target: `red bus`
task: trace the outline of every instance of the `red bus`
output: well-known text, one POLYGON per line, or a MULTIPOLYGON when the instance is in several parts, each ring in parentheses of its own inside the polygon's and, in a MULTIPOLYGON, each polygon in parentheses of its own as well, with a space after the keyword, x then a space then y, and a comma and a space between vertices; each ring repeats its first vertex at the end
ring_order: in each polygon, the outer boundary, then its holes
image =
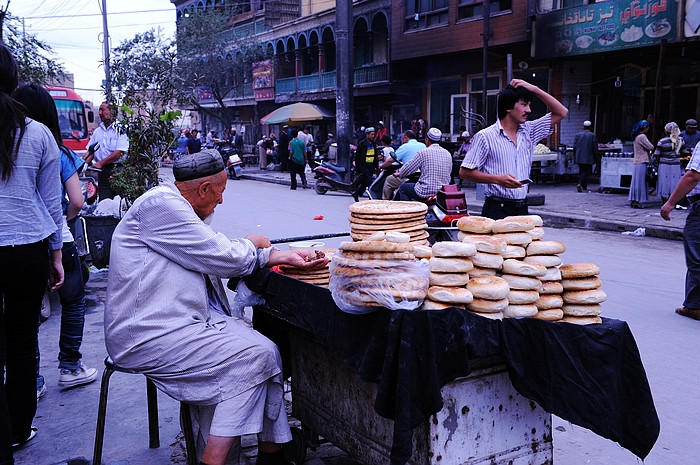
POLYGON ((58 114, 59 125, 64 144, 69 148, 81 156, 87 151, 87 146, 89 139, 88 123, 94 123, 94 115, 93 111, 87 111, 81 97, 76 93, 70 89, 58 87, 48 87, 47 90, 54 100, 58 114))

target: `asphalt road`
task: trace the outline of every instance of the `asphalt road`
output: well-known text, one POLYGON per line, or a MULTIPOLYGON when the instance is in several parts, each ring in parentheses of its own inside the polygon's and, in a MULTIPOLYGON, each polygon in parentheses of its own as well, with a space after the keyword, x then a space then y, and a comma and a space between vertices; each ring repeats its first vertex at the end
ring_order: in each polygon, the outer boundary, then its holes
MULTIPOLYGON (((700 335, 700 322, 675 315, 672 310, 682 302, 685 269, 681 242, 654 238, 625 236, 617 233, 547 228, 545 238, 559 240, 568 245, 563 262, 592 261, 600 266, 603 288, 609 297, 603 307, 605 316, 627 320, 635 336, 650 383, 661 422, 661 437, 644 463, 648 465, 690 464, 700 463, 700 435, 696 427, 700 422, 700 403, 694 389, 700 375, 700 356, 696 348, 700 335)), ((350 195, 330 193, 320 197, 311 190, 290 191, 286 186, 244 181, 230 181, 222 204, 217 209, 212 227, 234 237, 254 232, 277 238, 348 231, 348 207, 352 202, 350 195)), ((17 465, 38 465, 63 463, 70 458, 91 456, 99 388, 98 383, 61 392, 57 386, 56 352, 59 316, 54 305, 54 315, 41 327, 42 371, 49 384, 49 392, 40 402, 36 422, 40 433, 31 444, 16 453, 17 465)), ((169 445, 177 432, 177 403, 160 395, 162 448, 147 450, 144 380, 135 375, 115 374, 112 383, 104 460, 108 464, 171 463, 169 445)), ((625 449, 580 427, 555 418, 554 425, 555 464, 639 465, 638 459, 625 449)), ((94 274, 88 286, 92 286, 83 349, 85 364, 100 367, 105 354, 101 321, 106 276, 105 272, 94 274)), ((306 465, 352 463, 336 453, 331 457, 311 453, 306 465)), ((327 246, 336 246, 343 238, 324 240, 327 246)))

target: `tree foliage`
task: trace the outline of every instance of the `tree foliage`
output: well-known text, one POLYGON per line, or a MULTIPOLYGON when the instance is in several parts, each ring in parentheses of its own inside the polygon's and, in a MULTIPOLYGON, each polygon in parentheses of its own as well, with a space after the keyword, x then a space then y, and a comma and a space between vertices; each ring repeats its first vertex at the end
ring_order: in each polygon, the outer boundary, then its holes
POLYGON ((65 77, 64 67, 53 57, 55 53, 50 46, 33 35, 22 32, 19 20, 5 10, 0 10, 0 41, 4 43, 14 55, 18 65, 20 81, 24 83, 33 83, 44 85, 50 82, 65 77))

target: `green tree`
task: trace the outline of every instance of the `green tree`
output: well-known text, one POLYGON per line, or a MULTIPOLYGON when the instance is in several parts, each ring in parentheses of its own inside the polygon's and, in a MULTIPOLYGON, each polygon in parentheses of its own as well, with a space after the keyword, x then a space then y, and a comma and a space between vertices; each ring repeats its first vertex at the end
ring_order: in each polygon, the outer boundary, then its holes
POLYGON ((11 15, 7 9, 9 5, 9 1, 7 6, 0 10, 0 42, 5 44, 14 55, 18 65, 21 82, 45 85, 53 80, 62 78, 66 75, 63 66, 53 57, 55 53, 50 46, 33 35, 22 32, 19 19, 11 15))
POLYGON ((231 98, 247 96, 245 92, 251 92, 252 72, 252 64, 267 57, 261 46, 250 38, 254 32, 243 29, 234 34, 234 30, 231 25, 231 17, 234 12, 230 6, 218 5, 204 10, 191 11, 188 15, 178 18, 176 40, 178 52, 178 74, 182 79, 183 91, 192 107, 221 121, 224 127, 230 127, 233 119, 233 108, 225 102, 231 98), (216 106, 203 107, 201 97, 205 95, 210 98, 210 102, 216 102, 216 106))

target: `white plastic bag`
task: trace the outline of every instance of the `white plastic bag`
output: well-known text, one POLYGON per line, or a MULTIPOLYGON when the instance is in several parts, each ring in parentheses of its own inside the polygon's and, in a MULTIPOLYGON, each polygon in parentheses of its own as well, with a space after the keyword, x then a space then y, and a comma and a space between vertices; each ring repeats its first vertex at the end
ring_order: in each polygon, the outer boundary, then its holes
POLYGON ((430 272, 427 260, 357 260, 357 264, 351 267, 338 263, 343 260, 342 254, 336 253, 331 260, 329 289, 336 304, 342 311, 354 314, 370 313, 384 307, 394 310, 412 310, 421 306, 427 294, 429 283, 429 276, 430 272))
POLYGON ((236 317, 243 318, 245 313, 244 311, 245 307, 250 307, 261 304, 265 302, 263 297, 249 289, 243 280, 240 280, 236 287, 236 294, 231 305, 232 316, 236 317))
POLYGON ((304 172, 305 174, 309 174, 313 172, 312 171, 309 164, 307 163, 305 167, 304 172))

